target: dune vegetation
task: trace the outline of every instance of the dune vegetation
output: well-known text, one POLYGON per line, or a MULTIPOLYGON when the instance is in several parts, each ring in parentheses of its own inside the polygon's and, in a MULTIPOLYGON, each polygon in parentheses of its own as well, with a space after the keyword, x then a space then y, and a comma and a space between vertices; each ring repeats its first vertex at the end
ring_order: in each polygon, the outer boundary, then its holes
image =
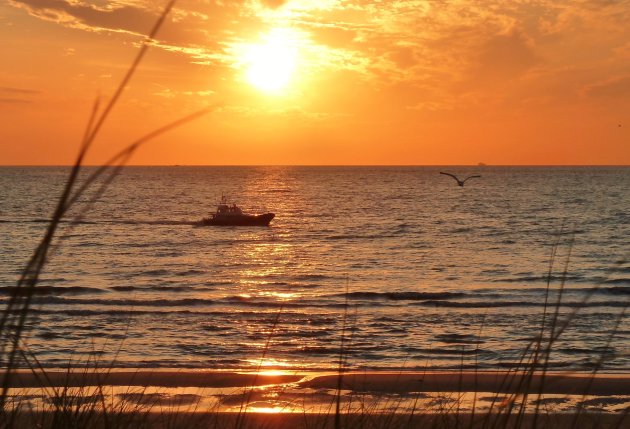
MULTIPOLYGON (((68 356, 68 369, 53 371, 44 367, 28 346, 29 322, 35 317, 31 312, 42 272, 58 245, 62 225, 66 233, 78 223, 107 189, 137 149, 157 136, 210 112, 211 108, 196 112, 149 133, 130 144, 101 167, 86 172, 82 162, 136 71, 174 3, 170 1, 144 42, 111 99, 103 104, 99 98, 94 103, 75 163, 69 170, 66 182, 42 237, 5 302, 0 323, 2 380, 0 428, 235 428, 485 428, 621 428, 628 424, 628 406, 613 413, 601 413, 597 396, 630 396, 630 378, 599 375, 607 356, 604 352, 589 373, 563 375, 551 371, 549 365, 556 343, 581 313, 578 305, 567 316, 561 310, 572 240, 555 242, 549 260, 546 300, 538 335, 523 349, 517 366, 503 371, 487 372, 465 369, 445 374, 430 372, 373 374, 350 372, 347 365, 353 357, 347 351, 353 340, 353 310, 348 301, 339 316, 343 321, 343 329, 339 333, 337 371, 333 374, 320 374, 314 377, 303 374, 267 374, 262 371, 252 374, 208 374, 205 379, 198 374, 187 379, 185 374, 173 375, 179 381, 168 381, 163 372, 116 370, 114 362, 102 360, 99 354, 78 357, 68 356), (270 385, 276 397, 287 398, 286 409, 263 409, 270 385), (574 408, 559 413, 552 405, 564 403, 569 396, 578 399, 574 408), (556 282, 552 282, 552 273, 559 263, 565 275, 556 282), (568 255, 558 262, 557 250, 566 245, 568 255), (193 387, 209 394, 205 397, 188 389, 193 387), (234 393, 226 396, 225 388, 234 393), (439 397, 427 393, 439 392, 439 397), (211 389, 224 389, 218 393, 211 389)), ((283 314, 279 311, 260 360, 269 352, 276 325, 283 314)), ((626 316, 627 305, 621 309, 616 322, 617 328, 626 316)), ((617 330, 608 335, 608 344, 614 342, 617 330)), ((583 298, 586 305, 596 289, 583 298)))

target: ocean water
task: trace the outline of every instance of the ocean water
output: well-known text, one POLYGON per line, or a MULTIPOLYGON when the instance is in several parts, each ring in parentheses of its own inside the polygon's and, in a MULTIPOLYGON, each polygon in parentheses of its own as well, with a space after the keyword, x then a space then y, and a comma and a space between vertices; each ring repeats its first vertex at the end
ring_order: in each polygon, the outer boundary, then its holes
MULTIPOLYGON (((492 369, 513 367, 541 328, 546 296, 552 308, 559 301, 559 326, 572 319, 555 345, 550 364, 553 369, 588 370, 603 362, 604 371, 630 370, 630 324, 624 314, 630 299, 630 240, 630 167, 128 167, 95 202, 89 194, 82 198, 63 225, 34 300, 27 345, 46 367, 80 365, 91 356, 118 367, 221 368, 334 368, 338 363, 342 332, 347 336, 344 347, 350 368, 422 369, 427 368, 467 368, 492 369), (223 193, 248 212, 272 211, 277 215, 269 227, 199 227, 194 224, 213 210, 223 193), (438 174, 445 170, 463 175, 482 174, 461 188, 451 178, 438 174), (552 249, 557 251, 550 269, 552 249)), ((57 167, 1 167, 0 172, 0 300, 4 302, 44 230, 69 169, 57 167)))

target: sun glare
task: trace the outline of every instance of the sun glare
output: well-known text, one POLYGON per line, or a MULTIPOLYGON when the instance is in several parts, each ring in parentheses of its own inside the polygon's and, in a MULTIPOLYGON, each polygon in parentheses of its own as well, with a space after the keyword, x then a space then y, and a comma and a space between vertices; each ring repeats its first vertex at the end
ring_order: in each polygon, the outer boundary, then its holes
POLYGON ((290 30, 278 30, 271 31, 264 39, 262 43, 250 46, 245 53, 245 61, 247 66, 246 77, 248 82, 257 88, 266 92, 275 93, 285 88, 290 82, 296 69, 297 61, 297 50, 290 30))

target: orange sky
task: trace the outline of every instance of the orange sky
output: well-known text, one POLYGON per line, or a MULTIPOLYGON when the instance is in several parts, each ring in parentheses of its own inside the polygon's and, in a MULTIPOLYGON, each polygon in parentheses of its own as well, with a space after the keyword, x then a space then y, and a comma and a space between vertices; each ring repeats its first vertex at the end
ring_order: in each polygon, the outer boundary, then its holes
MULTIPOLYGON (((413 0, 387 1, 347 0, 181 0, 173 11, 88 157, 88 163, 101 163, 124 145, 158 127, 205 106, 218 106, 213 113, 157 139, 135 154, 131 164, 418 164, 630 164, 630 0, 413 0)), ((67 164, 73 161, 95 96, 110 97, 163 5, 149 0, 9 0, 0 4, 0 164, 67 164)))

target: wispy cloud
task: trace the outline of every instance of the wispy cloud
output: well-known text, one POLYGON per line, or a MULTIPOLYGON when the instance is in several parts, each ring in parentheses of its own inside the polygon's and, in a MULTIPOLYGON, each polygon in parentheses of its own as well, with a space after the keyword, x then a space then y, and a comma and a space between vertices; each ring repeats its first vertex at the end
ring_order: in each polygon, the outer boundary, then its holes
POLYGON ((0 87, 0 103, 5 104, 28 104, 33 102, 33 97, 41 93, 41 91, 33 89, 10 87, 0 87))
POLYGON ((22 104, 31 103, 32 101, 30 100, 14 98, 4 98, 0 97, 0 103, 11 104, 22 104))
POLYGON ((144 34, 148 31, 155 20, 156 10, 147 3, 139 7, 119 1, 109 2, 102 6, 71 1, 59 0, 9 0, 10 3, 17 7, 25 10, 30 14, 38 18, 75 28, 92 31, 105 31, 128 32, 134 34, 144 34))
POLYGON ((4 93, 7 94, 17 94, 32 95, 41 93, 41 91, 32 89, 19 88, 9 87, 0 87, 0 94, 4 93))
MULTIPOLYGON (((416 92, 424 97, 430 92, 432 99, 411 100, 407 107, 427 105, 434 109, 444 100, 444 107, 480 98, 473 95, 492 88, 497 92, 491 99, 502 100, 526 92, 525 88, 543 88, 570 68, 585 80, 575 82, 575 92, 591 85, 595 95, 597 83, 608 78, 602 74, 612 69, 621 73, 623 65, 627 63, 630 14, 630 2, 613 0, 576 0, 570 2, 517 0, 453 1, 403 0, 378 3, 366 0, 259 0, 215 1, 192 0, 179 3, 160 34, 155 46, 176 54, 186 56, 191 64, 232 67, 239 62, 235 47, 252 41, 262 33, 274 28, 291 28, 306 35, 301 39, 305 73, 318 74, 343 70, 352 72, 375 87, 407 85, 411 88, 432 88, 416 92)), ((147 0, 104 0, 96 4, 67 0, 9 0, 11 4, 38 18, 85 31, 111 32, 138 37, 146 34, 162 6, 147 0)), ((554 102, 552 93, 536 99, 554 102)))
POLYGON ((630 75, 624 75, 611 78, 601 82, 598 82, 586 88, 586 95, 593 97, 628 97, 630 94, 630 75))

